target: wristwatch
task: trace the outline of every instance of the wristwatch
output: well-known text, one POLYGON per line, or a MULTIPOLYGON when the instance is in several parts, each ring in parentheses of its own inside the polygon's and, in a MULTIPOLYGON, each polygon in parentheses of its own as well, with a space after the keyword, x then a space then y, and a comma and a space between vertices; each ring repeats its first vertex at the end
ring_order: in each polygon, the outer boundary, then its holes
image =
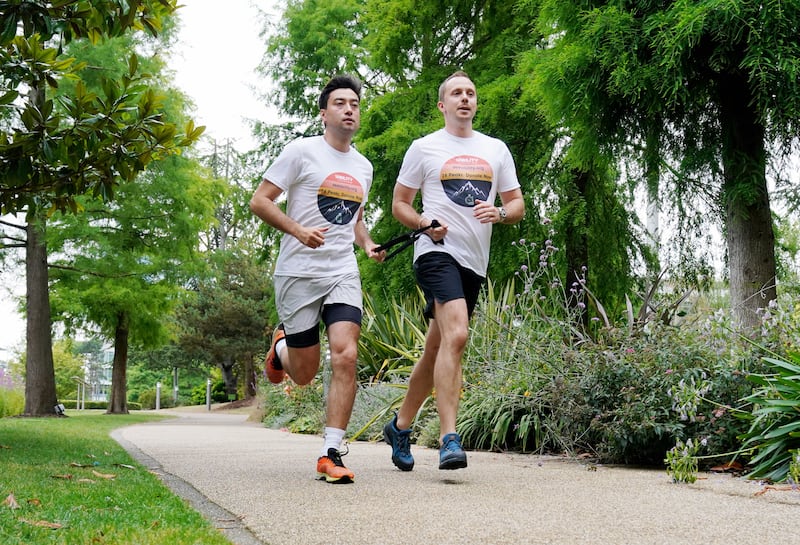
POLYGON ((500 223, 504 223, 507 217, 507 213, 505 208, 503 207, 499 207, 499 221, 500 223))

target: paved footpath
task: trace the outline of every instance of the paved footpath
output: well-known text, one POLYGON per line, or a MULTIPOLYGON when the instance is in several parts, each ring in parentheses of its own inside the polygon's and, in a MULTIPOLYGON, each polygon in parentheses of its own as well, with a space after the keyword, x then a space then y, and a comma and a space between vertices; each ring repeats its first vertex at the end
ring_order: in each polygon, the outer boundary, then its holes
POLYGON ((315 479, 315 463, 321 443, 320 438, 267 429, 260 424, 247 421, 247 414, 205 412, 174 412, 175 419, 123 428, 114 432, 114 438, 206 516, 237 545, 595 545, 785 545, 800 543, 797 520, 800 515, 800 491, 776 489, 727 475, 705 474, 693 485, 673 484, 664 471, 587 465, 557 458, 512 454, 469 452, 469 468, 455 471, 439 471, 437 450, 413 446, 416 463, 413 472, 401 472, 392 466, 388 444, 354 442, 344 461, 356 474, 355 484, 331 485, 315 479))

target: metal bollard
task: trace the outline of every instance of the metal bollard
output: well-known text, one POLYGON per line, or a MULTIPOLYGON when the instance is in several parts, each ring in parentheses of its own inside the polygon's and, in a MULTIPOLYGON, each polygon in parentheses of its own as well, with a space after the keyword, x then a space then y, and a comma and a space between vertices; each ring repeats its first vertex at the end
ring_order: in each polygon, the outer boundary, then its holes
POLYGON ((161 382, 157 382, 156 389, 156 395, 155 410, 160 410, 161 392, 161 382))
POLYGON ((206 402, 207 410, 211 412, 211 380, 210 377, 207 381, 206 398, 206 402))

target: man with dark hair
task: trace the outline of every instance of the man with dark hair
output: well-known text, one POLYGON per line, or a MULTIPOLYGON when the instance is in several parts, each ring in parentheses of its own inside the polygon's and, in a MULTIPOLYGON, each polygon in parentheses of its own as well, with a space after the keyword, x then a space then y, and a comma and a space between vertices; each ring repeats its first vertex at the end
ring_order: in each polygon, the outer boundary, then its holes
POLYGON ((434 219, 439 222, 416 241, 414 253, 414 272, 426 300, 425 316, 430 320, 422 356, 413 369, 405 398, 399 411, 384 427, 384 440, 392 446, 392 461, 400 470, 409 471, 415 466, 410 450, 411 425, 422 404, 435 387, 440 426, 440 469, 449 470, 467 467, 467 458, 456 430, 456 421, 462 382, 462 357, 467 345, 470 320, 487 272, 492 226, 496 223, 512 224, 524 217, 524 203, 512 156, 504 142, 473 130, 472 124, 477 108, 477 95, 475 86, 466 73, 459 71, 448 77, 440 86, 438 106, 444 117, 444 128, 412 142, 404 158, 394 190, 392 212, 399 222, 412 229, 430 226, 434 219), (417 212, 414 203, 417 192, 421 192, 422 213, 417 212), (498 195, 502 206, 494 205, 498 195))
POLYGON ((361 95, 361 90, 362 86, 360 81, 349 75, 337 75, 332 78, 321 91, 318 101, 319 109, 324 110, 327 108, 329 96, 334 91, 338 89, 351 89, 359 98, 361 95))
POLYGON ((304 385, 312 382, 320 367, 320 321, 326 326, 330 352, 331 377, 327 397, 327 411, 323 446, 317 464, 317 477, 331 483, 352 483, 355 474, 342 463, 340 449, 352 411, 356 390, 356 361, 362 314, 362 291, 353 244, 357 244, 374 260, 381 262, 386 252, 377 252, 363 220, 363 210, 373 178, 373 166, 350 143, 360 124, 360 81, 345 75, 332 78, 319 96, 320 114, 325 128, 322 136, 302 138, 289 143, 270 166, 250 202, 251 211, 266 223, 284 233, 274 273, 275 299, 281 324, 274 330, 271 347, 265 361, 266 375, 272 383, 280 383, 287 374, 297 384, 304 385), (285 214, 275 202, 285 191, 287 201, 285 214))

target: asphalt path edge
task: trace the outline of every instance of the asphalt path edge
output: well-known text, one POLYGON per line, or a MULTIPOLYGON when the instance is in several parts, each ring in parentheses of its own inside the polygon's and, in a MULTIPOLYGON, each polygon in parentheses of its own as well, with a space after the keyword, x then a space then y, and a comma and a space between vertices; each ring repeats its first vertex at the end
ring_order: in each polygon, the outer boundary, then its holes
POLYGON ((239 517, 209 499, 188 482, 164 470, 159 462, 143 452, 135 445, 122 437, 121 430, 113 430, 110 435, 118 443, 138 462, 144 466, 159 478, 173 493, 187 501, 193 509, 198 512, 235 545, 268 545, 255 536, 240 519, 239 517))

